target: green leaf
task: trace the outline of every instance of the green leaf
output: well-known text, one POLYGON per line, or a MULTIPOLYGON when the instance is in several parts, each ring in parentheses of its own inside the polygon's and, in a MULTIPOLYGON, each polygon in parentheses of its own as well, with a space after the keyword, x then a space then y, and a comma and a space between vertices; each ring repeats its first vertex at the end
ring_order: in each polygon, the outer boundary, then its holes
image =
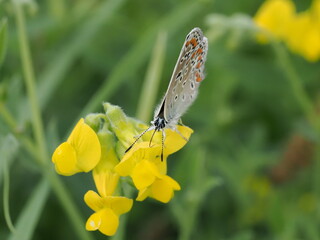
POLYGON ((1 158, 0 163, 0 182, 2 178, 1 174, 2 174, 4 169, 9 167, 12 160, 15 154, 18 149, 18 143, 16 139, 13 135, 10 134, 8 135, 2 139, 0 139, 0 154, 1 158))
MULTIPOLYGON (((39 84, 37 88, 37 93, 39 100, 41 109, 45 108, 51 97, 59 87, 65 78, 66 73, 67 73, 77 57, 82 53, 84 48, 88 45, 105 24, 112 19, 113 15, 117 13, 119 8, 127 1, 125 0, 111 0, 107 1, 103 1, 96 12, 88 19, 85 22, 79 29, 76 29, 70 41, 65 44, 62 48, 57 50, 57 54, 53 58, 50 64, 46 68, 43 73, 40 74, 39 79, 39 84)), ((30 112, 25 110, 24 115, 26 120, 30 118, 30 112)), ((27 109, 27 102, 24 98, 22 104, 25 106, 21 109, 27 109)))
POLYGON ((32 236, 35 229, 39 220, 41 213, 49 193, 49 185, 46 179, 43 179, 38 185, 32 194, 29 200, 25 206, 19 217, 16 225, 15 232, 10 235, 9 240, 27 240, 32 239, 32 236))
POLYGON ((6 52, 7 44, 7 21, 6 19, 2 19, 0 22, 0 66, 1 66, 4 60, 6 52))
POLYGON ((3 174, 3 201, 4 215, 7 225, 12 232, 14 231, 14 227, 11 219, 9 203, 10 203, 9 198, 10 179, 9 176, 9 166, 11 163, 14 156, 17 151, 18 147, 18 143, 16 139, 11 135, 8 135, 1 141, 0 146, 1 146, 0 153, 2 158, 0 162, 0 181, 2 178, 1 174, 3 174))

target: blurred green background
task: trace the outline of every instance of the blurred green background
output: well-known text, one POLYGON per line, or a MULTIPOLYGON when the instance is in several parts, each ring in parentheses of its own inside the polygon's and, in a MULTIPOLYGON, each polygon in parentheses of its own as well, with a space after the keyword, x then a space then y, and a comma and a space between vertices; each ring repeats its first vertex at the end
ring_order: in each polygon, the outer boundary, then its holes
MULTIPOLYGON (((320 239, 320 177, 319 130, 302 109, 290 79, 293 71, 301 89, 311 102, 316 116, 319 108, 320 62, 310 63, 301 57, 290 53, 281 43, 276 49, 270 45, 261 45, 256 42, 252 31, 244 23, 253 16, 263 1, 251 0, 234 1, 210 0, 176 1, 72 0, 20 1, 1 0, 0 5, 0 152, 0 180, 1 186, 0 239, 109 239, 98 232, 84 233, 84 223, 92 212, 83 201, 83 196, 87 190, 95 188, 90 174, 80 174, 70 177, 52 177, 50 156, 59 143, 65 140, 77 120, 89 113, 103 111, 101 102, 106 101, 121 106, 127 115, 136 116, 142 89, 147 80, 146 75, 152 60, 158 58, 157 77, 161 80, 153 95, 158 102, 165 92, 186 34, 194 27, 200 27, 209 40, 209 51, 206 64, 206 79, 202 82, 197 100, 183 117, 183 122, 195 131, 187 145, 179 152, 169 157, 169 174, 181 184, 182 188, 168 205, 148 199, 143 202, 135 202, 132 211, 121 217, 123 231, 113 239, 215 239, 238 240, 262 239, 315 240, 320 239), (33 129, 35 120, 25 79, 29 72, 24 72, 29 63, 33 65, 40 108, 48 153, 47 159, 37 160, 28 146, 28 140, 38 146, 37 135, 33 129), (10 233, 5 219, 8 208, 17 234, 10 233), (24 55, 23 36, 27 36, 32 58, 24 55), (64 192, 57 193, 50 185, 63 185, 64 192), (163 59, 153 51, 163 47, 163 59)), ((301 12, 310 6, 311 1, 294 1, 301 12)))

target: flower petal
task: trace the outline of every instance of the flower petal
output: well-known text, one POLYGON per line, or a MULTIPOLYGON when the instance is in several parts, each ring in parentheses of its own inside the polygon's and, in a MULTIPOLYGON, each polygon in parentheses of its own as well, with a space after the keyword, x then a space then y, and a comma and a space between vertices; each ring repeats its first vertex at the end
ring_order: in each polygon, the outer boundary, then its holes
POLYGON ((172 187, 169 185, 168 185, 166 181, 162 179, 157 179, 151 187, 151 197, 159 201, 164 203, 168 203, 174 195, 172 187))
MULTIPOLYGON (((115 171, 121 176, 126 176, 131 175, 131 174, 135 167, 137 163, 143 160, 147 160, 161 162, 160 156, 161 154, 161 146, 158 144, 152 145, 150 148, 149 143, 150 142, 141 142, 135 144, 130 151, 126 153, 120 163, 115 167, 115 171)), ((166 166, 165 169, 166 171, 166 166)))
POLYGON ((95 192, 91 190, 89 190, 84 196, 84 200, 85 202, 92 210, 97 212, 98 211, 104 207, 103 201, 101 197, 95 192))
POLYGON ((114 170, 121 176, 129 176, 134 168, 135 164, 135 160, 132 155, 133 155, 133 153, 131 149, 130 151, 125 154, 120 163, 116 166, 115 166, 114 170))
POLYGON ((125 197, 111 196, 107 198, 110 204, 110 208, 114 211, 115 214, 120 215, 125 213, 131 210, 133 204, 133 200, 125 197))
POLYGON ((150 194, 150 190, 149 188, 145 188, 145 189, 140 190, 138 195, 136 199, 136 201, 144 201, 150 194))
POLYGON ((176 181, 172 178, 166 175, 166 176, 163 177, 163 180, 170 186, 171 186, 173 190, 181 190, 181 188, 178 182, 176 181))
POLYGON ((93 171, 93 176, 96 187, 99 193, 102 197, 104 197, 112 195, 116 188, 120 177, 118 174, 108 169, 103 169, 105 170, 100 169, 99 171, 95 168, 93 171))
POLYGON ((153 185, 151 187, 151 197, 161 202, 166 203, 170 201, 174 195, 174 190, 180 190, 180 186, 179 185, 175 180, 168 176, 166 176, 162 179, 159 179, 155 181, 153 185))
POLYGON ((100 232, 108 236, 113 236, 116 232, 119 225, 119 218, 111 209, 107 208, 101 210, 101 223, 99 229, 100 232))
POLYGON ((101 224, 102 219, 101 218, 101 211, 94 213, 88 218, 88 219, 86 223, 86 230, 89 231, 94 231, 98 229, 99 229, 99 228, 101 224))
POLYGON ((153 164, 146 160, 142 161, 136 165, 131 175, 133 182, 138 190, 140 190, 149 186, 155 181, 156 175, 158 171, 157 170, 153 164))
MULTIPOLYGON (((292 1, 288 0, 268 0, 262 5, 253 20, 257 23, 257 25, 271 32, 277 37, 281 39, 286 36, 287 36, 288 26, 294 18, 295 12, 295 7, 292 1)), ((262 43, 263 42, 267 41, 261 36, 259 36, 262 43)))
MULTIPOLYGON (((97 190, 102 197, 104 197, 112 195, 116 188, 118 183, 119 177, 120 177, 118 173, 114 172, 114 168, 117 163, 119 162, 117 157, 113 148, 109 147, 108 150, 106 146, 102 146, 102 152, 101 159, 98 164, 93 170, 93 176, 97 190)), ((99 138, 101 142, 100 134, 99 138)))
POLYGON ((180 190, 180 186, 175 180, 168 176, 164 175, 161 179, 157 178, 152 185, 146 188, 140 190, 137 198, 135 199, 138 201, 142 201, 149 197, 153 198, 159 201, 164 203, 168 203, 172 198, 174 195, 174 190, 180 190))
POLYGON ((98 163, 100 159, 101 153, 101 148, 99 140, 97 134, 93 131, 91 127, 85 123, 82 117, 77 124, 69 137, 67 141, 75 149, 77 157, 77 164, 80 169, 85 172, 92 170, 98 163))
POLYGON ((184 126, 177 125, 177 129, 181 134, 181 135, 177 132, 173 130, 169 129, 166 130, 166 136, 164 146, 165 146, 164 150, 164 154, 167 155, 169 155, 181 149, 187 142, 184 138, 185 138, 188 140, 193 132, 193 131, 191 128, 184 126))
POLYGON ((68 142, 64 142, 58 146, 53 154, 52 158, 52 162, 55 164, 55 168, 58 173, 62 175, 69 176, 74 174, 81 171, 80 170, 76 165, 77 161, 76 153, 74 149, 68 142))

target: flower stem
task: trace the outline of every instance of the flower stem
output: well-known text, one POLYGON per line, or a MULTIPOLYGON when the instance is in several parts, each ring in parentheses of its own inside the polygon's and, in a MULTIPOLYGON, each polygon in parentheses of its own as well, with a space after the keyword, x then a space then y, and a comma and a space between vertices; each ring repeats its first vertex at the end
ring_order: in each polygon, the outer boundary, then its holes
POLYGON ((21 57, 24 76, 27 92, 28 97, 31 108, 32 114, 32 123, 36 141, 40 156, 40 160, 42 164, 46 164, 45 159, 47 159, 48 154, 46 148, 46 143, 43 130, 43 125, 40 111, 39 104, 36 93, 35 78, 28 40, 27 38, 25 22, 24 14, 22 8, 22 4, 14 0, 12 0, 18 31, 18 35, 21 57))
POLYGON ((3 164, 3 201, 4 217, 6 221, 8 227, 13 234, 15 231, 14 225, 13 225, 10 214, 9 209, 10 209, 9 204, 9 191, 10 185, 9 170, 7 165, 7 161, 4 161, 3 164))
POLYGON ((156 43, 154 47, 149 66, 147 71, 142 90, 140 97, 136 117, 142 121, 146 122, 150 120, 151 114, 153 110, 159 87, 164 60, 164 56, 166 45, 167 33, 160 31, 158 35, 156 43))
MULTIPOLYGON (((297 100, 299 104, 301 109, 302 109, 317 135, 318 137, 320 134, 320 123, 318 119, 319 117, 316 112, 314 105, 303 87, 301 82, 302 82, 291 63, 287 53, 283 45, 273 39, 272 44, 278 59, 283 70, 291 86, 293 93, 297 100)), ((314 191, 316 196, 319 202, 320 196, 320 174, 319 176, 320 168, 320 154, 319 143, 316 149, 315 155, 314 178, 314 191)), ((320 217, 320 209, 318 206, 317 211, 317 216, 320 217)))
MULTIPOLYGON (((21 56, 23 70, 27 91, 28 98, 31 106, 33 130, 36 141, 36 148, 37 150, 35 158, 38 159, 40 164, 43 168, 43 173, 50 181, 52 187, 69 217, 77 234, 78 234, 79 239, 86 240, 92 240, 91 235, 84 230, 82 219, 70 196, 58 176, 53 172, 49 166, 49 155, 47 151, 46 143, 39 105, 36 93, 35 76, 26 31, 25 20, 23 10, 21 5, 18 1, 12 0, 18 30, 18 34, 21 56)), ((12 118, 2 107, 2 116, 4 116, 9 126, 14 129, 16 125, 12 118)))
POLYGON ((0 103, 0 114, 5 122, 7 124, 14 135, 22 144, 25 149, 38 161, 40 161, 40 160, 36 146, 35 146, 31 140, 18 132, 17 129, 18 129, 17 124, 13 117, 6 107, 2 104, 4 103, 0 103))
POLYGON ((53 189, 61 204, 68 216, 72 221, 71 222, 76 233, 81 240, 92 240, 91 234, 85 230, 83 220, 82 222, 82 217, 80 216, 75 204, 72 200, 69 193, 68 192, 60 179, 57 174, 50 169, 46 171, 45 175, 49 180, 53 189))
POLYGON ((318 127, 317 118, 314 107, 310 98, 302 85, 302 82, 300 78, 296 72, 289 58, 283 45, 279 42, 275 40, 272 40, 271 42, 281 67, 283 69, 289 83, 291 85, 292 91, 301 109, 315 129, 319 129, 318 127))

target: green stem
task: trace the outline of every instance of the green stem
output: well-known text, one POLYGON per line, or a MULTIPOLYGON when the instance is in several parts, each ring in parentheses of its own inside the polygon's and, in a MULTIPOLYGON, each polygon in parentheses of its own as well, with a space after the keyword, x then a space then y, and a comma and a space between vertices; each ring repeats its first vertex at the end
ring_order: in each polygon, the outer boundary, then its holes
POLYGON ((74 229, 80 240, 91 240, 93 239, 90 233, 85 230, 85 224, 84 224, 81 216, 80 216, 75 204, 72 200, 70 195, 63 184, 58 175, 50 169, 45 172, 46 177, 48 178, 54 191, 60 202, 65 211, 68 215, 70 219, 74 229))
POLYGON ((41 161, 39 157, 38 152, 36 147, 31 140, 18 132, 17 129, 18 129, 17 124, 13 117, 6 107, 1 103, 0 104, 0 114, 5 122, 7 124, 14 135, 22 144, 25 149, 38 161, 40 162, 41 161))
POLYGON ((275 51, 277 57, 284 73, 285 74, 290 85, 291 85, 292 91, 301 109, 309 120, 315 129, 319 129, 318 127, 317 118, 313 104, 307 93, 302 85, 302 82, 300 78, 296 72, 293 66, 283 45, 277 41, 273 39, 272 44, 272 45, 275 51))
MULTIPOLYGON (((291 86, 293 93, 296 98, 298 102, 300 107, 310 122, 319 137, 320 131, 320 122, 318 119, 319 117, 316 112, 314 105, 309 97, 307 93, 302 85, 302 82, 295 70, 293 66, 283 45, 277 41, 273 40, 271 45, 273 46, 278 59, 283 70, 291 86)), ((320 198, 320 174, 319 176, 320 168, 320 154, 319 143, 315 151, 314 184, 314 191, 316 196, 319 201, 320 198)), ((317 212, 317 216, 320 217, 320 209, 318 206, 317 212)))
POLYGON ((15 232, 15 229, 11 219, 9 209, 10 211, 9 202, 9 188, 10 184, 9 171, 7 164, 7 161, 4 161, 3 164, 3 179, 4 177, 3 186, 3 202, 4 216, 9 229, 12 233, 15 232))
POLYGON ((166 45, 167 34, 161 31, 160 31, 158 35, 156 43, 154 47, 150 62, 144 82, 140 97, 136 115, 139 120, 146 122, 150 120, 150 117, 154 108, 156 98, 158 94, 159 85, 161 77, 161 73, 163 68, 164 56, 166 45))
MULTIPOLYGON (((26 31, 24 15, 21 7, 21 3, 12 0, 17 24, 20 49, 21 53, 21 57, 25 81, 32 114, 32 120, 33 128, 38 150, 36 156, 43 168, 43 172, 50 181, 53 189, 69 217, 77 234, 78 234, 79 239, 86 240, 92 240, 91 235, 84 229, 82 219, 66 189, 56 174, 48 168, 49 159, 49 155, 47 151, 45 138, 39 105, 36 93, 35 77, 33 67, 26 31)), ((12 119, 7 118, 8 124, 14 127, 12 119)), ((6 116, 5 111, 3 116, 6 116)))
MULTIPOLYGON (((59 199, 63 208, 64 208, 70 219, 72 223, 74 228, 79 236, 79 239, 86 240, 90 240, 92 239, 88 232, 86 232, 83 226, 82 218, 79 214, 76 208, 74 203, 72 201, 70 196, 59 178, 52 171, 48 171, 47 166, 43 166, 43 172, 47 178, 48 178, 55 193, 59 199)), ((4 106, 0 104, 0 113, 3 117, 3 118, 14 134, 20 141, 23 147, 40 163, 39 156, 38 152, 34 145, 30 139, 22 135, 17 133, 16 128, 17 130, 17 124, 14 119, 10 113, 4 106)))
POLYGON ((14 0, 12 0, 13 5, 15 13, 17 27, 18 29, 18 37, 19 41, 22 64, 25 82, 26 84, 27 92, 31 108, 32 116, 32 124, 35 137, 40 156, 40 160, 42 164, 46 164, 45 159, 47 159, 48 154, 46 148, 46 143, 44 135, 43 126, 39 105, 36 93, 35 77, 30 51, 29 45, 26 32, 25 20, 23 11, 21 6, 22 4, 14 0))

